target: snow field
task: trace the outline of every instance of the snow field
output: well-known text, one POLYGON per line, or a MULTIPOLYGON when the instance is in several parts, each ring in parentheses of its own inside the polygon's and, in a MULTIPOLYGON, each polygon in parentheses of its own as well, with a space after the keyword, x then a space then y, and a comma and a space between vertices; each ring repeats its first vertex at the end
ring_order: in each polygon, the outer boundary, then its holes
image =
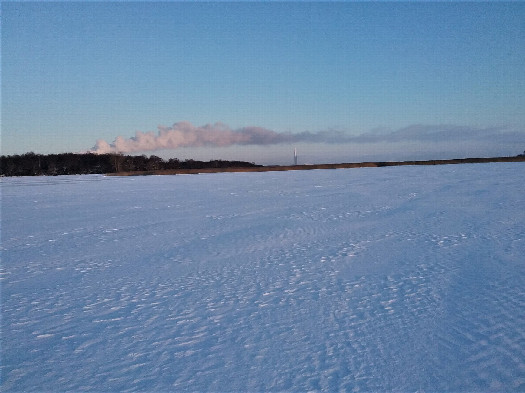
POLYGON ((522 194, 525 175, 521 162, 427 167, 396 167, 255 173, 232 173, 183 176, 127 177, 80 176, 2 179, 2 262, 0 278, 2 300, 1 391, 416 391, 525 391, 525 199, 522 194))

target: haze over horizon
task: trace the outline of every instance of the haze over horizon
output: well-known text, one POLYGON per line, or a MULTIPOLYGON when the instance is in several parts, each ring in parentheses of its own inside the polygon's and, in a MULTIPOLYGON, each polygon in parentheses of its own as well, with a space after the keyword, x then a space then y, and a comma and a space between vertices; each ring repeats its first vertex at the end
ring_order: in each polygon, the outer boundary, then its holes
POLYGON ((161 3, 9 2, 2 3, 2 154, 78 152, 87 151, 155 154, 164 157, 243 160, 266 164, 290 164, 294 148, 298 149, 299 163, 343 162, 365 160, 427 159, 516 155, 525 149, 525 4, 520 2, 456 3, 357 3, 351 2, 293 3, 284 2, 214 3, 165 2, 161 3))

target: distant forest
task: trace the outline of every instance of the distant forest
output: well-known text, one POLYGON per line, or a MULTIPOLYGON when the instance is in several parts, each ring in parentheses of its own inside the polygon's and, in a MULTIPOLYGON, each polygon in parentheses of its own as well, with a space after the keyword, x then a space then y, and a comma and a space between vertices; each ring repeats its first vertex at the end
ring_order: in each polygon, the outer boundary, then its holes
POLYGON ((71 153, 43 155, 30 152, 20 155, 14 155, 0 156, 0 176, 34 176, 45 175, 50 176, 80 174, 97 174, 142 171, 153 171, 175 169, 231 168, 236 167, 244 168, 261 166, 253 163, 238 161, 213 160, 207 162, 190 159, 182 161, 175 158, 166 160, 154 155, 147 157, 146 155, 134 156, 115 154, 97 154, 89 153, 85 154, 71 153))

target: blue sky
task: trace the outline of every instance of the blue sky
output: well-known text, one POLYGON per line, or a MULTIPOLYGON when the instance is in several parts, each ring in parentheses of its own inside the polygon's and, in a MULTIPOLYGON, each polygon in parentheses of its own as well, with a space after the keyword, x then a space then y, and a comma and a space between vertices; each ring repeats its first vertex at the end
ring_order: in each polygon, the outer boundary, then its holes
POLYGON ((515 155, 525 150, 525 2, 428 3, 262 2, 241 3, 139 2, 2 2, 2 155, 33 151, 43 153, 90 150, 101 139, 113 150, 116 136, 138 145, 136 132, 149 133, 150 148, 161 147, 158 127, 181 136, 178 124, 185 124, 185 141, 196 132, 198 142, 179 145, 172 140, 163 150, 133 150, 133 154, 155 154, 164 157, 242 159, 263 163, 287 163, 292 160, 293 148, 297 147, 301 162, 327 162, 499 155, 515 155), (253 138, 239 144, 215 136, 236 136, 257 128, 278 136, 270 144, 253 138))

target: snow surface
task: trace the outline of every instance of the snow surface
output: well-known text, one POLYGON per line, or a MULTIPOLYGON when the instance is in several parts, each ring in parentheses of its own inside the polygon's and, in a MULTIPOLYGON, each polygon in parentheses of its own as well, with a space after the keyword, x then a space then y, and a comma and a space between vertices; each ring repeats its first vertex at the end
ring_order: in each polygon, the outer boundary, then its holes
POLYGON ((525 173, 523 163, 456 165, 141 177, 71 176, 2 179, 2 284, 1 391, 437 391, 525 391, 525 173))

